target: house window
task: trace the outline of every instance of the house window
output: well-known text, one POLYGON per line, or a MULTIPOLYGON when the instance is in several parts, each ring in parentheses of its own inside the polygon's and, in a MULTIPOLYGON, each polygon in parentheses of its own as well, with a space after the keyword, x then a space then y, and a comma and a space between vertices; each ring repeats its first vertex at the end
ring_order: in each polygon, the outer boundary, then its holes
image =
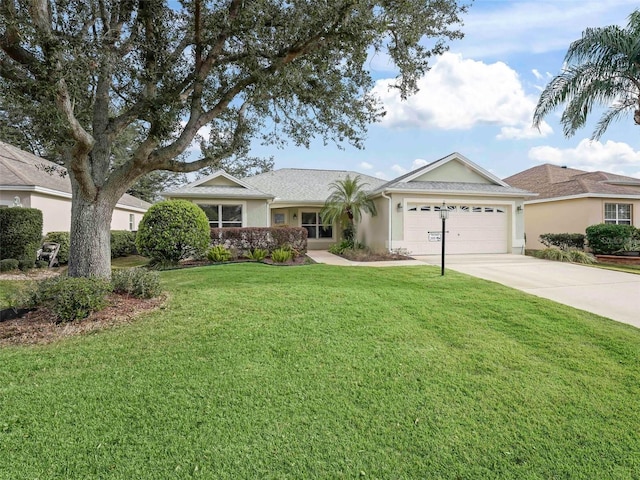
POLYGON ((242 205, 223 204, 217 205, 199 204, 198 206, 203 209, 207 216, 209 221, 210 227, 215 228, 242 227, 242 205))
POLYGON ((135 215, 133 214, 129 214, 129 229, 130 231, 134 231, 135 229, 135 215))
POLYGON ((317 212, 301 212, 301 226, 307 230, 309 239, 315 239, 332 238, 333 236, 331 226, 324 227, 319 213, 317 212))
POLYGON ((286 217, 284 213, 274 213, 274 224, 277 225, 284 225, 286 222, 286 217))
POLYGON ((604 223, 609 224, 618 224, 631 225, 632 204, 605 203, 605 208, 604 223))

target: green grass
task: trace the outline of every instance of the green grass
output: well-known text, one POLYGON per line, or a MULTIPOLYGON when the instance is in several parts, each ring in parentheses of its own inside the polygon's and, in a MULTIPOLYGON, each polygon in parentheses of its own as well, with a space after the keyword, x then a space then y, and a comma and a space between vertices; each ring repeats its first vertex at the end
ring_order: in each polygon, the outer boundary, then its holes
POLYGON ((111 260, 112 268, 128 268, 144 266, 149 263, 149 258, 144 257, 139 255, 130 255, 128 256, 115 258, 111 260))
POLYGON ((324 266, 274 267, 258 264, 238 264, 163 272, 163 281, 171 296, 167 307, 126 326, 41 347, 13 347, 0 349, 0 478, 122 478, 265 478, 594 479, 634 479, 640 470, 640 330, 452 271, 442 278, 433 267, 351 268, 324 266))
POLYGON ((635 265, 613 264, 599 263, 595 263, 597 264, 588 265, 593 267, 611 270, 625 272, 625 273, 640 274, 640 266, 635 265))

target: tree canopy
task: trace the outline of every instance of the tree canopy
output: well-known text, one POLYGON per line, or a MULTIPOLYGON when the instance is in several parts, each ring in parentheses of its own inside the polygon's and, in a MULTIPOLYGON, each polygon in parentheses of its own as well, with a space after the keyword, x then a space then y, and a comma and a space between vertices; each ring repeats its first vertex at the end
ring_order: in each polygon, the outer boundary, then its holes
POLYGON ((627 27, 623 29, 615 25, 601 28, 589 28, 584 31, 581 38, 571 44, 564 59, 565 65, 561 73, 552 79, 541 94, 534 115, 534 126, 538 127, 545 116, 563 104, 564 110, 561 119, 565 136, 573 136, 576 131, 584 126, 589 115, 595 107, 603 107, 607 109, 598 122, 591 139, 599 139, 613 121, 628 113, 633 112, 634 123, 640 125, 640 10, 636 10, 630 15, 627 27))
POLYGON ((247 150, 253 138, 269 143, 288 141, 307 146, 312 138, 361 146, 367 126, 385 114, 370 92, 374 82, 367 68, 372 55, 386 56, 398 69, 396 86, 404 98, 415 91, 417 79, 427 71, 429 58, 444 51, 448 40, 461 37, 458 25, 465 7, 454 0, 333 0, 329 1, 241 0, 184 0, 168 2, 159 0, 0 0, 0 94, 20 107, 42 143, 55 145, 70 174, 73 198, 69 275, 109 276, 108 219, 118 198, 141 176, 154 171, 193 172, 247 150), (114 166, 111 161, 113 145, 132 124, 142 127, 141 140, 123 164, 114 166), (211 133, 203 140, 208 154, 200 159, 187 162, 180 156, 206 125, 211 133))

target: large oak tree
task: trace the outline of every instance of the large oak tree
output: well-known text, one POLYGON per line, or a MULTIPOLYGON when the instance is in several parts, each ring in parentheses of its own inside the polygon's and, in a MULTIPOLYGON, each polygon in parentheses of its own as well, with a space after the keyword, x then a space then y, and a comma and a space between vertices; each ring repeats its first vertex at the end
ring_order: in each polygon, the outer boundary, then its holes
POLYGON ((372 80, 368 68, 372 54, 388 59, 398 67, 397 87, 405 97, 416 89, 416 80, 427 71, 429 56, 443 52, 449 39, 462 36, 457 27, 465 7, 452 0, 187 0, 166 2, 159 0, 0 0, 0 95, 19 103, 25 117, 33 120, 33 130, 47 143, 54 142, 69 172, 72 188, 72 217, 69 274, 73 276, 110 276, 109 225, 115 203, 136 179, 152 171, 193 172, 247 150, 252 138, 268 142, 290 141, 307 146, 313 137, 361 146, 366 126, 383 115, 377 100, 370 95, 372 80), (142 125, 145 133, 128 160, 114 168, 111 159, 114 143, 132 125, 142 125), (190 163, 179 158, 206 124, 211 127, 211 136, 206 141, 206 156, 190 163))

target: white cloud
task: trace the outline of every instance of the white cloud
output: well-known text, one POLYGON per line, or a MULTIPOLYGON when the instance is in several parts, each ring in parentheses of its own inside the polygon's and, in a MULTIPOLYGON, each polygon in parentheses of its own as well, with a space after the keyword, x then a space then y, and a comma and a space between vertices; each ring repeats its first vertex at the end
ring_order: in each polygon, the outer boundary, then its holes
MULTIPOLYGON (((429 162, 423 159, 415 159, 412 163, 408 168, 397 164, 391 165, 390 169, 393 173, 393 177, 401 176, 409 172, 417 169, 428 164, 429 162)), ((387 178, 386 174, 383 178, 387 178)))
POLYGON ((529 150, 528 157, 532 160, 542 163, 549 163, 557 165, 562 165, 588 171, 600 170, 625 175, 638 176, 637 170, 640 165, 640 151, 635 151, 628 143, 609 141, 604 143, 582 139, 576 147, 563 149, 549 146, 534 147, 529 150))
POLYGON ((373 176, 385 180, 389 180, 390 178, 386 173, 381 171, 376 171, 373 176))
POLYGON ((557 0, 521 0, 509 2, 475 2, 464 17, 465 24, 463 30, 466 38, 455 44, 454 48, 469 57, 478 58, 487 57, 496 58, 520 52, 543 53, 553 51, 566 51, 570 43, 579 38, 586 27, 595 27, 615 24, 626 25, 628 14, 637 7, 637 0, 566 0, 558 2, 557 0))
POLYGON ((366 170, 370 170, 374 168, 373 165, 367 162, 363 161, 364 162, 361 162, 359 166, 363 169, 366 170))
POLYGON ((541 80, 544 78, 542 74, 541 75, 537 69, 532 69, 532 72, 536 79, 541 80))
POLYGON ((398 176, 402 175, 408 172, 409 170, 397 164, 395 164, 391 166, 391 170, 398 176))
POLYGON ((383 101, 387 113, 382 122, 383 127, 416 127, 424 129, 467 130, 479 125, 494 125, 504 128, 497 138, 529 138, 545 136, 553 131, 545 122, 539 132, 530 128, 532 116, 537 99, 526 95, 517 73, 503 62, 489 64, 464 58, 460 55, 445 53, 436 62, 431 70, 418 83, 420 91, 406 101, 402 101, 397 91, 388 87, 393 83, 392 79, 379 80, 374 88, 374 93, 383 101))

